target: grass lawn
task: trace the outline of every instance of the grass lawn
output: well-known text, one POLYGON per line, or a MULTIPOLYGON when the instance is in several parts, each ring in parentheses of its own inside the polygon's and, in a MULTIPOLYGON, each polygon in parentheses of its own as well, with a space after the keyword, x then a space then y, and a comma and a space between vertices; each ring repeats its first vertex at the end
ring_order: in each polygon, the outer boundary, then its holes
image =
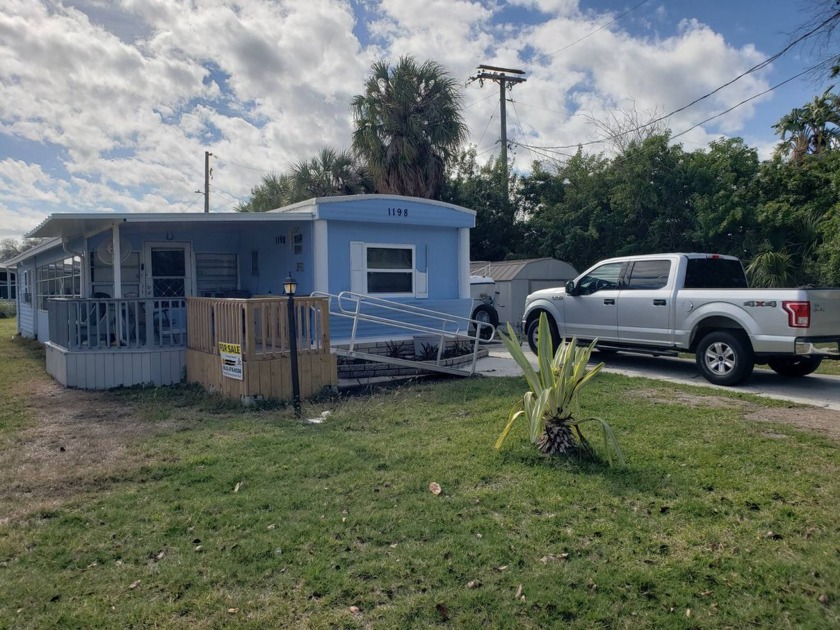
MULTIPOLYGON (((840 455, 835 441, 767 420, 791 410, 784 405, 741 395, 602 374, 583 393, 584 410, 610 420, 629 463, 622 471, 598 462, 554 461, 537 455, 520 426, 501 453, 491 448, 524 384, 520 379, 479 379, 426 382, 304 406, 305 417, 332 411, 321 425, 295 420, 287 407, 243 409, 188 387, 91 394, 90 419, 79 416, 67 424, 65 441, 45 441, 28 387, 49 385, 32 347, 10 342, 12 327, 0 319, 0 352, 13 359, 0 362, 0 444, 0 627, 335 628, 649 628, 838 627, 840 623, 840 455), (63 469, 63 476, 41 481, 41 471, 72 455, 73 437, 93 427, 125 436, 121 443, 100 453, 112 465, 63 469), (97 417, 99 404, 121 413, 97 417), (430 481, 443 487, 439 497, 429 491, 430 481)), ((74 404, 89 394, 69 393, 74 404)))

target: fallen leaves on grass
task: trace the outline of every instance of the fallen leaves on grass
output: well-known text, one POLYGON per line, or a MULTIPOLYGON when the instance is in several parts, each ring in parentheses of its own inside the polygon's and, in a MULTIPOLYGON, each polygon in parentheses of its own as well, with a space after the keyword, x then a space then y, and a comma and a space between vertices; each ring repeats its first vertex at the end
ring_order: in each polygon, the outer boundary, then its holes
POLYGON ((437 483, 432 481, 429 485, 429 490, 433 495, 437 496, 441 494, 442 490, 441 486, 437 483))

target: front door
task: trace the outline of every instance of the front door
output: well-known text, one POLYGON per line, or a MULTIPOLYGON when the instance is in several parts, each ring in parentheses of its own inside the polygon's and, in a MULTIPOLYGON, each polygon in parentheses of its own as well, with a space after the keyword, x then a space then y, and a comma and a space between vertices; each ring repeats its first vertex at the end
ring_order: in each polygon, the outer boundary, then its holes
POLYGON ((144 249, 145 279, 145 297, 151 297, 170 298, 185 297, 192 294, 192 265, 190 245, 186 243, 161 244, 147 243, 144 249))
POLYGON ((151 307, 151 316, 155 343, 162 346, 183 345, 186 341, 186 302, 185 297, 193 294, 193 281, 191 249, 189 243, 146 243, 144 249, 144 293, 146 297, 156 298, 151 307))

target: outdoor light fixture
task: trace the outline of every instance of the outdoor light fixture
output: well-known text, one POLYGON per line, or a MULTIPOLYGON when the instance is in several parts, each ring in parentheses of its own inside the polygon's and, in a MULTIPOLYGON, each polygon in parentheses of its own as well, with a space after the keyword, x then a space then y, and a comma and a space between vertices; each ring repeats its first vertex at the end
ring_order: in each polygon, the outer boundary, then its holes
POLYGON ((297 341, 297 337, 296 316, 294 302, 294 297, 297 287, 297 281, 292 278, 291 273, 289 275, 283 283, 284 290, 288 298, 288 303, 287 307, 290 348, 291 371, 293 402, 296 417, 300 417, 301 413, 301 409, 300 390, 298 372, 297 341))

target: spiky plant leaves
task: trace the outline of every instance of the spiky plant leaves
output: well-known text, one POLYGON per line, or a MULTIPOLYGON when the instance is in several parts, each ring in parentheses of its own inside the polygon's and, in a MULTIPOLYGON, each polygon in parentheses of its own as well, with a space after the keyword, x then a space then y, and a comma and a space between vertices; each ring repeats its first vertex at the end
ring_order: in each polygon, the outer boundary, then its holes
POLYGON ((596 421, 602 430, 608 461, 613 465, 613 451, 620 466, 624 464, 624 458, 613 431, 606 422, 599 418, 574 419, 579 416, 579 392, 603 368, 603 362, 588 371, 587 366, 596 343, 596 339, 588 347, 578 347, 575 339, 568 341, 564 340, 552 356, 552 341, 546 316, 542 314, 539 321, 537 349, 539 372, 533 368, 524 353, 511 326, 507 325, 507 334, 501 332, 500 337, 511 356, 521 368, 529 386, 529 391, 524 394, 521 404, 514 407, 509 416, 508 422, 496 442, 496 449, 501 448, 515 422, 523 417, 528 423, 530 440, 542 452, 550 455, 583 452, 592 455, 592 449, 580 430, 580 423, 588 421, 596 421))

